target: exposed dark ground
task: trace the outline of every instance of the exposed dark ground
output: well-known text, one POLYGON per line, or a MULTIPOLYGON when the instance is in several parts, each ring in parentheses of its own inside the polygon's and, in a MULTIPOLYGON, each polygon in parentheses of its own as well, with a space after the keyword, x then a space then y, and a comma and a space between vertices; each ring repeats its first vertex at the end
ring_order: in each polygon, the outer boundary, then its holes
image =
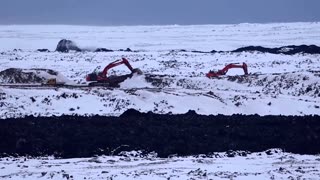
POLYGON ((86 157, 103 154, 108 155, 114 155, 122 151, 136 150, 153 151, 157 152, 160 157, 166 157, 172 154, 184 155, 205 154, 213 152, 219 152, 231 150, 245 150, 253 152, 263 151, 272 148, 280 148, 288 152, 303 154, 316 154, 320 153, 320 116, 264 116, 252 115, 248 116, 240 115, 226 116, 222 115, 212 116, 208 116, 198 115, 191 111, 182 115, 159 115, 151 113, 140 113, 134 110, 129 110, 119 117, 107 117, 99 116, 87 117, 73 116, 51 117, 30 117, 15 119, 10 119, 0 120, 0 152, 2 156, 17 155, 30 155, 34 156, 49 155, 53 155, 66 158, 77 157, 86 157))
MULTIPOLYGON (((269 48, 260 46, 249 46, 243 47, 230 51, 219 51, 213 50, 209 52, 199 51, 195 50, 191 52, 198 53, 230 53, 251 52, 257 52, 264 53, 279 54, 292 55, 301 53, 306 54, 320 54, 320 47, 315 45, 306 45, 302 44, 304 45, 291 45, 273 48, 269 48)), ((58 43, 55 51, 62 52, 69 52, 70 50, 79 51, 77 52, 86 51, 88 50, 84 49, 80 49, 76 44, 76 43, 71 40, 61 39, 58 43)), ((98 48, 94 51, 97 52, 112 52, 117 50, 113 50, 105 48, 98 48)), ((125 49, 120 49, 117 51, 122 51, 131 52, 133 51, 129 48, 125 49)), ((39 52, 51 52, 47 49, 38 49, 39 52)), ((186 52, 188 52, 186 50, 182 49, 179 51, 186 52)))

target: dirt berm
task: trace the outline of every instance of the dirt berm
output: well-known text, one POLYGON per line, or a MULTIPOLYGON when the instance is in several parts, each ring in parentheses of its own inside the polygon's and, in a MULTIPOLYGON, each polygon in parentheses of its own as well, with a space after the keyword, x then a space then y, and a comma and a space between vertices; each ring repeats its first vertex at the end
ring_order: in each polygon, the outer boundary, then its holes
POLYGON ((232 150, 245 150, 253 152, 262 151, 271 148, 280 148, 285 151, 302 154, 315 154, 320 153, 320 116, 266 116, 262 117, 257 115, 243 116, 245 115, 222 116, 224 115, 210 116, 198 115, 192 111, 181 115, 159 115, 151 113, 141 113, 134 110, 129 110, 119 117, 104 117, 100 116, 86 117, 73 116, 51 117, 28 117, 17 119, 10 119, 0 120, 0 152, 2 156, 17 155, 30 155, 34 156, 49 155, 53 155, 61 157, 86 157, 103 154, 108 155, 116 154, 121 151, 140 150, 147 152, 153 151, 157 152, 160 157, 165 157, 172 154, 185 155, 204 154, 232 150))

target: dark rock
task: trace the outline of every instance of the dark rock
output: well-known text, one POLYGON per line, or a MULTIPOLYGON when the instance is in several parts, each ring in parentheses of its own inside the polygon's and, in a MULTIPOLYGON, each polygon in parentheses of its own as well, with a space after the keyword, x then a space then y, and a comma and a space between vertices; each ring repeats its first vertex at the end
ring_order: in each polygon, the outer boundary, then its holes
POLYGON ((36 99, 34 97, 30 97, 30 98, 32 102, 36 102, 36 99))
POLYGON ((62 93, 60 97, 64 98, 65 100, 68 96, 69 97, 66 93, 62 93))
POLYGON ((93 52, 113 52, 113 50, 104 48, 98 48, 93 52))
POLYGON ((190 52, 197 53, 210 53, 208 52, 200 51, 196 50, 194 50, 190 52))
POLYGON ((119 51, 130 52, 131 52, 133 51, 129 48, 125 49, 126 50, 122 49, 119 49, 119 51))
POLYGON ((37 49, 38 52, 51 52, 47 49, 37 49))
POLYGON ((68 51, 72 50, 76 51, 81 52, 81 49, 78 47, 77 46, 74 42, 70 40, 63 39, 61 40, 60 40, 56 48, 56 51, 61 52, 70 52, 68 51))
POLYGON ((133 51, 129 48, 128 47, 127 49, 123 51, 127 52, 131 52, 133 51))

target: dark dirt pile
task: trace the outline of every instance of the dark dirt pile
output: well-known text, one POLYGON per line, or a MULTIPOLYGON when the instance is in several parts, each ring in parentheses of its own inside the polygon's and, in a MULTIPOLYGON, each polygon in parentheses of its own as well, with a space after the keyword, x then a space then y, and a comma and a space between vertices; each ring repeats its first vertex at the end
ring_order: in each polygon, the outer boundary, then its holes
POLYGON ((182 115, 159 115, 151 113, 141 113, 134 110, 129 110, 119 117, 104 117, 100 116, 86 117, 73 116, 51 117, 29 117, 18 119, 6 119, 0 121, 0 152, 2 156, 15 155, 31 155, 35 156, 44 155, 54 155, 62 157, 86 157, 103 154, 107 155, 120 153, 120 151, 141 150, 148 152, 153 151, 157 152, 160 157, 165 157, 172 154, 184 155, 199 154, 207 154, 213 152, 218 152, 232 150, 263 151, 270 148, 280 148, 289 152, 304 154, 315 154, 320 153, 320 116, 266 116, 262 117, 257 115, 243 116, 245 115, 222 116, 224 115, 210 116, 197 115, 193 111, 182 115))
POLYGON ((55 71, 50 69, 28 69, 12 68, 11 68, 1 71, 0 72, 0 83, 6 83, 10 84, 15 83, 26 83, 30 84, 35 83, 41 83, 45 81, 46 79, 38 74, 41 72, 44 72, 54 76, 58 75, 58 72, 55 71))
MULTIPOLYGON (((304 54, 320 54, 320 47, 316 45, 307 45, 301 44, 303 45, 291 45, 272 48, 265 47, 261 46, 247 46, 243 47, 230 51, 219 51, 213 50, 208 52, 204 51, 194 50, 190 52, 197 53, 231 53, 252 52, 257 52, 264 53, 279 54, 292 55, 301 53, 304 54)), ((56 49, 56 51, 61 52, 68 52, 71 50, 80 52, 83 51, 87 51, 84 49, 80 49, 73 41, 65 39, 63 39, 58 42, 56 49)), ((93 52, 112 52, 115 51, 110 49, 104 48, 98 48, 93 52)), ((118 51, 130 52, 134 52, 129 48, 125 49, 119 49, 118 51)), ((45 49, 38 49, 39 52, 49 52, 49 50, 45 49)), ((179 52, 188 52, 188 51, 184 49, 180 49, 179 52)), ((176 50, 171 50, 171 52, 174 52, 178 50, 176 50)), ((133 51, 136 52, 138 51, 133 51)))
MULTIPOLYGON (((271 48, 259 46, 247 46, 243 47, 230 51, 219 51, 213 50, 208 52, 204 51, 200 51, 196 50, 191 51, 191 52, 196 53, 233 53, 252 52, 266 53, 277 54, 283 54, 287 55, 302 54, 320 54, 320 47, 315 45, 289 45, 287 46, 277 47, 275 48, 271 48)), ((187 52, 186 50, 182 49, 178 51, 181 52, 187 52)))
POLYGON ((43 79, 39 77, 33 72, 23 72, 23 70, 21 69, 14 68, 10 68, 0 72, 0 82, 3 83, 40 83, 44 80, 43 79))
POLYGON ((259 52, 264 53, 279 54, 292 55, 300 53, 309 54, 320 54, 320 47, 319 47, 315 45, 300 45, 298 46, 292 45, 288 46, 284 46, 277 48, 268 48, 260 46, 249 46, 241 48, 239 48, 230 52, 259 52))
MULTIPOLYGON (((58 43, 55 51, 60 52, 66 53, 70 51, 75 51, 79 52, 88 51, 92 51, 88 49, 82 49, 76 45, 76 43, 74 41, 65 39, 63 39, 58 42, 58 43)), ((110 49, 104 48, 98 48, 93 51, 95 52, 113 52, 115 51, 110 49)), ((134 52, 129 48, 125 48, 127 49, 120 49, 117 51, 130 52, 134 52)), ((39 49, 36 51, 43 52, 51 52, 47 49, 39 49)))

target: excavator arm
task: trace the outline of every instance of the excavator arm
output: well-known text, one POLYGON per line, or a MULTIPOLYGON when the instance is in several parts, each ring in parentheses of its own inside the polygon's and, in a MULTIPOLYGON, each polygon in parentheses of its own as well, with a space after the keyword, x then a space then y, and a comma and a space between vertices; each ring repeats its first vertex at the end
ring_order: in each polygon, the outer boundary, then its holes
POLYGON ((247 65, 246 63, 241 64, 243 65, 239 64, 232 63, 227 65, 222 69, 217 71, 218 72, 210 71, 205 75, 209 78, 217 77, 223 75, 225 75, 228 71, 229 69, 236 68, 242 68, 244 70, 244 74, 246 75, 248 74, 248 70, 247 65))
POLYGON ((134 74, 132 73, 142 74, 142 72, 141 70, 137 68, 137 69, 132 68, 132 67, 129 62, 126 58, 121 58, 123 59, 117 60, 109 64, 104 68, 102 72, 94 72, 86 76, 86 81, 91 81, 96 82, 103 83, 110 86, 118 86, 119 83, 122 82, 129 77, 130 77, 134 74), (123 64, 127 66, 127 68, 132 72, 129 74, 117 76, 108 76, 108 72, 110 69, 120 65, 122 65, 123 64))
POLYGON ((108 70, 114 67, 118 66, 122 64, 125 64, 131 72, 134 72, 134 70, 126 58, 121 58, 123 59, 117 60, 107 65, 104 69, 101 74, 101 77, 107 78, 107 76, 108 70))

